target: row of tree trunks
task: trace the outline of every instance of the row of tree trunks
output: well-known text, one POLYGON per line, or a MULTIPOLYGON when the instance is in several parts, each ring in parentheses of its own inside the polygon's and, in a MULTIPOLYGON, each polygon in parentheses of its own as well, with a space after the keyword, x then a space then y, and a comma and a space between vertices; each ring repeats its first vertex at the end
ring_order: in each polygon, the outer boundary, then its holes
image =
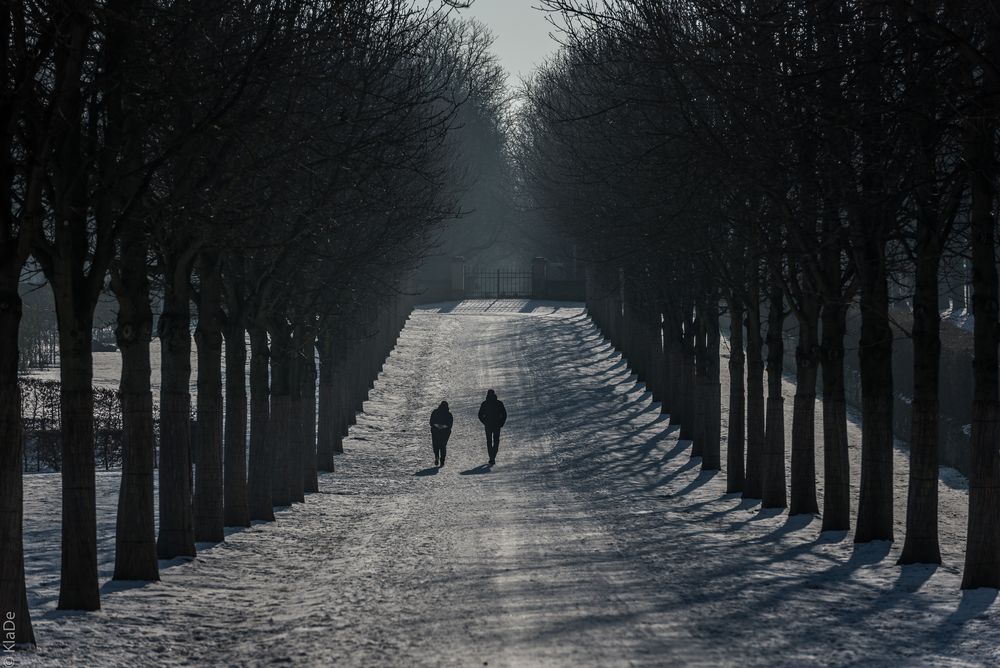
MULTIPOLYGON (((671 413, 671 423, 681 425, 680 438, 692 437, 692 456, 702 457, 702 469, 721 469, 721 419, 719 297, 692 299, 682 295, 673 301, 680 310, 666 310, 670 302, 622 295, 621 273, 592 271, 588 278, 587 307, 595 324, 625 356, 640 378, 663 378, 663 385, 655 391, 679 407, 671 413), (651 363, 677 370, 669 376, 648 367, 651 363)), ((750 498, 762 498, 765 507, 789 507, 789 495, 786 480, 785 424, 783 395, 785 294, 780 274, 773 268, 767 279, 767 339, 762 338, 759 273, 750 270, 747 289, 729 293, 730 327, 730 404, 727 464, 727 489, 750 498), (764 392, 766 342, 767 393, 764 392)), ((823 309, 818 298, 802 299, 795 313, 800 324, 795 356, 798 382, 793 413, 790 513, 818 514, 814 436, 816 391, 821 363, 824 369, 825 416, 829 423, 824 436, 827 445, 824 472, 829 475, 832 494, 827 499, 831 527, 841 526, 849 513, 849 477, 847 468, 846 411, 844 400, 843 353, 846 308, 834 303, 823 309), (820 314, 824 316, 821 342, 820 314)), ((712 281, 706 281, 705 294, 712 293, 712 281)))
MULTIPOLYGON (((844 371, 846 316, 854 284, 840 274, 845 245, 826 231, 817 266, 828 274, 819 288, 798 264, 790 264, 791 281, 774 265, 767 271, 767 338, 762 341, 760 272, 752 271, 747 290, 730 291, 730 409, 727 490, 762 499, 763 507, 789 507, 789 514, 819 514, 814 431, 817 387, 822 369, 824 433, 824 486, 823 531, 850 529, 850 485, 844 371), (796 389, 792 414, 790 495, 786 483, 785 420, 782 390, 785 350, 783 329, 786 301, 793 305, 798 327, 795 355, 796 389), (766 405, 764 387, 764 342, 766 346, 766 405)), ((720 338, 718 304, 707 281, 699 299, 689 295, 691 282, 677 288, 674 301, 627 293, 624 272, 592 272, 588 279, 587 307, 594 323, 624 355, 631 369, 665 401, 676 391, 678 410, 670 413, 681 425, 680 437, 693 437, 692 456, 701 456, 703 469, 720 469, 721 388, 717 382, 720 338), (664 374, 664 367, 676 369, 675 375, 664 374)), ((871 419, 863 426, 867 445, 863 444, 862 497, 856 542, 892 538, 892 379, 891 366, 892 332, 889 323, 884 243, 856 237, 852 248, 864 262, 859 274, 862 337, 860 347, 863 410, 871 419)), ((914 422, 914 444, 910 491, 912 536, 901 560, 906 563, 934 563, 940 559, 937 537, 937 364, 940 348, 936 299, 939 247, 923 239, 914 318, 916 398, 921 408, 914 422)), ((976 517, 1000 511, 992 507, 995 480, 1000 479, 1000 466, 994 453, 981 453, 978 469, 986 481, 973 502, 985 506, 976 517)), ((986 304, 978 306, 992 324, 995 309, 988 269, 979 289, 986 304)), ((976 243, 984 266, 992 259, 992 232, 980 228, 976 243)), ((985 353, 978 362, 985 384, 992 389, 991 358, 985 353)), ((991 531, 978 526, 976 540, 993 541, 991 531)), ((980 199, 993 197, 986 184, 980 199)))
MULTIPOLYGON (((601 271, 592 269, 588 274, 587 308, 592 320, 599 330, 624 357, 639 382, 644 382, 662 411, 670 414, 670 425, 680 426, 680 438, 692 441, 691 457, 701 457, 703 470, 721 469, 721 451, 720 314, 717 296, 695 300, 687 293, 679 299, 665 300, 662 295, 646 293, 630 286, 625 270, 601 271), (681 303, 680 313, 669 308, 674 303, 681 303)), ((707 292, 714 292, 714 283, 709 279, 707 292)))

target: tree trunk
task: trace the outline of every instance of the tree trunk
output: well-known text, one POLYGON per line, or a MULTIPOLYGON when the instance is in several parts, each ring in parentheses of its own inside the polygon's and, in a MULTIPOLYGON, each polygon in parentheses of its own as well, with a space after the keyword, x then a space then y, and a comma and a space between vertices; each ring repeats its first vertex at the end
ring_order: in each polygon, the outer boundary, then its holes
POLYGON ((305 464, 305 447, 303 439, 304 406, 302 397, 304 366, 302 357, 304 345, 304 327, 300 325, 294 328, 293 346, 288 360, 289 390, 289 402, 288 427, 286 432, 287 450, 289 461, 289 470, 288 474, 289 492, 292 502, 304 502, 304 485, 303 472, 305 464))
MULTIPOLYGON (((680 440, 693 440, 695 433, 695 397, 697 390, 697 382, 695 356, 695 345, 696 333, 691 305, 686 304, 682 318, 683 328, 683 337, 681 341, 683 385, 684 393, 682 397, 683 409, 681 417, 681 427, 679 435, 680 440)), ((696 456, 694 448, 699 444, 693 444, 692 451, 692 456, 696 456)))
POLYGON ((290 389, 290 369, 291 343, 287 324, 280 323, 271 330, 271 389, 269 418, 267 432, 268 442, 273 464, 271 486, 272 504, 276 507, 291 505, 293 499, 292 492, 292 470, 298 477, 301 467, 293 469, 292 462, 291 445, 289 441, 291 404, 290 389))
POLYGON ((203 252, 198 265, 200 284, 198 296, 198 322, 195 334, 198 364, 197 381, 197 437, 194 500, 195 541, 220 542, 224 540, 222 449, 223 426, 222 359, 222 330, 224 319, 222 308, 222 286, 218 254, 203 252))
POLYGON ((769 291, 767 344, 768 348, 767 363, 767 384, 768 390, 763 462, 762 467, 762 508, 783 508, 787 506, 785 471, 785 448, 782 385, 784 348, 783 335, 784 311, 782 287, 775 276, 769 291))
POLYGON ((703 457, 705 445, 705 430, 707 418, 707 384, 706 333, 704 303, 699 303, 697 308, 693 326, 693 352, 692 363, 694 376, 693 381, 692 413, 690 422, 693 426, 691 432, 692 444, 691 457, 703 457))
POLYGON ((5 277, 0 287, 0 612, 12 611, 15 616, 15 642, 20 645, 34 645, 35 640, 27 603, 24 573, 23 528, 23 483, 22 474, 23 438, 21 414, 21 395, 18 380, 18 335, 22 311, 22 303, 17 291, 18 285, 18 272, 5 272, 5 277))
POLYGON ((335 439, 339 436, 337 398, 335 390, 334 365, 334 336, 329 332, 324 330, 320 334, 317 348, 320 356, 318 416, 319 416, 317 451, 317 467, 319 471, 331 472, 335 470, 334 459, 334 447, 335 439))
POLYGON ((996 172, 994 153, 995 119, 985 115, 980 119, 968 121, 964 150, 972 184, 971 236, 973 307, 974 318, 973 401, 967 542, 962 589, 982 587, 1000 588, 1000 457, 997 453, 997 444, 1000 440, 1000 390, 998 386, 998 366, 997 343, 1000 332, 998 320, 998 281, 995 252, 995 218, 996 192, 993 179, 996 172))
POLYGON ((664 335, 667 348, 668 364, 672 374, 669 380, 671 387, 670 394, 672 398, 669 425, 674 426, 680 426, 683 421, 683 414, 687 390, 683 359, 683 334, 680 315, 675 305, 667 313, 667 320, 664 325, 664 335))
POLYGON ((846 305, 832 301, 826 301, 822 308, 822 339, 821 356, 823 389, 824 489, 824 498, 822 531, 848 530, 850 526, 850 477, 844 373, 844 338, 846 330, 846 305))
POLYGON ((240 318, 230 314, 224 330, 225 342, 225 389, 224 456, 224 522, 226 526, 241 527, 251 526, 247 496, 247 406, 246 369, 247 360, 246 339, 246 330, 240 318))
POLYGON ((170 559, 181 556, 195 556, 191 486, 191 452, 190 403, 191 349, 189 283, 190 269, 169 262, 162 314, 159 321, 159 336, 161 343, 161 384, 159 490, 159 532, 157 542, 157 553, 160 559, 170 559))
POLYGON ((267 331, 261 326, 254 323, 250 329, 251 358, 250 363, 250 457, 247 488, 248 508, 251 520, 274 521, 274 516, 271 490, 272 482, 273 455, 268 434, 270 403, 269 354, 267 331))
POLYGON ((859 272, 861 287, 861 335, 859 346, 862 399, 862 459, 860 493, 855 543, 877 540, 893 541, 893 452, 892 412, 893 404, 892 361, 892 333, 888 317, 888 286, 885 271, 884 240, 871 238, 862 245, 859 272))
POLYGON ((727 493, 743 492, 745 481, 744 449, 745 445, 745 401, 744 378, 745 354, 743 348, 743 330, 744 308, 741 298, 736 295, 734 291, 729 300, 730 322, 730 395, 728 417, 727 456, 727 493))
POLYGON ((935 242, 936 233, 926 221, 918 220, 915 286, 913 301, 913 394, 910 448, 910 461, 905 540, 899 564, 941 563, 938 533, 939 422, 939 395, 940 327, 938 270, 940 261, 940 253, 935 242))
POLYGON ((305 335, 301 364, 303 368, 301 376, 301 431, 303 488, 305 493, 315 493, 319 491, 318 486, 316 424, 317 373, 315 359, 315 345, 316 341, 315 332, 310 329, 305 335))
MULTIPOLYGON (((100 608, 96 542, 96 501, 94 447, 94 409, 92 379, 92 309, 73 288, 56 289, 56 299, 60 346, 62 465, 62 559, 59 604, 61 610, 96 610, 100 608)), ((70 280, 63 279, 62 285, 66 287, 70 280)))
POLYGON ((116 550, 114 580, 159 580, 154 509, 154 483, 155 449, 151 379, 150 341, 152 334, 152 318, 146 262, 148 247, 141 235, 123 239, 121 265, 118 280, 112 282, 119 305, 116 332, 116 339, 122 358, 120 393, 123 427, 122 450, 122 469, 116 526, 116 550))
POLYGON ((702 470, 719 470, 721 466, 721 399, 719 309, 714 287, 705 305, 706 355, 705 401, 706 407, 704 430, 704 440, 702 470))
POLYGON ((659 356, 660 366, 658 373, 659 379, 658 383, 661 389, 661 413, 670 415, 673 409, 675 394, 672 384, 674 377, 674 372, 671 365, 671 351, 669 338, 670 334, 667 313, 668 305, 660 303, 657 313, 658 325, 656 334, 659 338, 660 352, 659 356))
POLYGON ((760 293, 757 282, 753 281, 750 288, 750 298, 747 304, 746 328, 747 334, 747 405, 746 474, 743 497, 748 498, 761 498, 763 493, 763 470, 765 431, 764 365, 760 319, 760 293))
POLYGON ((793 408, 791 467, 790 514, 819 514, 816 493, 815 437, 815 406, 819 356, 819 304, 808 295, 804 295, 803 300, 811 300, 801 304, 797 318, 799 329, 798 345, 796 351, 796 389, 793 408))

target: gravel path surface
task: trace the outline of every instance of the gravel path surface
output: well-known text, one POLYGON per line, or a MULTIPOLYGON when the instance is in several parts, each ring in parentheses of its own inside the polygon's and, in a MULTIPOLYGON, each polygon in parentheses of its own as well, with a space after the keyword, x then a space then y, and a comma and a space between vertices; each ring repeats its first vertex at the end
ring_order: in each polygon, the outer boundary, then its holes
MULTIPOLYGON (((996 665, 1000 660, 1000 610, 995 591, 958 592, 967 498, 960 475, 946 471, 941 512, 946 564, 939 568, 894 566, 900 545, 878 543, 855 548, 848 535, 819 533, 818 518, 788 517, 724 494, 724 474, 704 473, 621 359, 599 336, 578 305, 513 302, 470 302, 426 307, 413 314, 332 474, 320 477, 321 492, 277 514, 276 522, 230 532, 225 543, 201 548, 194 561, 163 562, 162 582, 143 585, 110 583, 117 474, 98 476, 103 610, 96 613, 61 613, 54 609, 58 583, 58 481, 54 475, 30 476, 26 482, 29 590, 40 650, 16 658, 25 665, 205 665, 470 666, 852 665, 996 665), (474 413, 488 388, 495 388, 509 412, 496 467, 486 468, 485 437, 474 413), (427 423, 428 413, 445 398, 456 418, 446 467, 434 469, 427 423)), ((897 474, 905 486, 905 457, 899 452, 897 474)))

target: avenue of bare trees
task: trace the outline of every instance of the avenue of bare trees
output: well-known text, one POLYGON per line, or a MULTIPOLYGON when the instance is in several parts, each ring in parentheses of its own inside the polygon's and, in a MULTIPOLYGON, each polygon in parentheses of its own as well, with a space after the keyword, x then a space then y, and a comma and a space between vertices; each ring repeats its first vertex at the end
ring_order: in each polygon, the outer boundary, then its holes
POLYGON ((518 176, 532 203, 576 242, 589 266, 588 309, 679 427, 706 469, 726 469, 728 489, 792 513, 822 513, 822 530, 854 530, 854 541, 893 540, 893 298, 912 304, 913 381, 909 487, 902 563, 938 563, 939 371, 942 275, 959 261, 970 261, 974 340, 969 512, 963 588, 1000 587, 1000 464, 998 422, 997 148, 1000 117, 1000 14, 990 1, 887 0, 882 2, 663 0, 542 0, 562 29, 563 49, 528 83, 519 121, 518 176), (862 462, 857 516, 851 517, 844 365, 847 313, 859 309, 862 462), (796 387, 791 434, 785 434, 782 389, 785 320, 794 318, 796 387), (731 353, 727 462, 720 461, 720 343, 727 328, 731 353), (818 389, 822 394, 824 461, 815 461, 814 407, 818 389), (817 478, 823 482, 822 509, 817 502, 817 478), (786 489, 785 458, 790 457, 790 483, 786 489))
POLYGON ((34 643, 27 605, 22 534, 22 417, 18 375, 19 281, 27 269, 41 269, 54 295, 58 324, 62 523, 61 609, 94 610, 100 608, 96 537, 92 337, 97 299, 110 291, 117 301, 116 339, 121 353, 122 472, 116 531, 115 579, 158 580, 158 560, 194 555, 196 541, 224 541, 223 527, 274 519, 273 507, 299 502, 317 489, 317 472, 334 470, 334 457, 413 304, 408 274, 435 245, 438 224, 455 216, 468 171, 462 164, 463 115, 497 126, 504 78, 485 50, 489 35, 455 18, 451 3, 413 3, 402 0, 257 0, 192 2, 93 0, 4 3, 0 60, 3 66, 0 252, 0 610, 16 614, 17 643, 34 643), (151 338, 160 342, 159 429, 154 435, 151 338), (196 399, 192 407, 192 351, 197 355, 196 399), (154 466, 159 478, 158 522, 154 510, 154 466))

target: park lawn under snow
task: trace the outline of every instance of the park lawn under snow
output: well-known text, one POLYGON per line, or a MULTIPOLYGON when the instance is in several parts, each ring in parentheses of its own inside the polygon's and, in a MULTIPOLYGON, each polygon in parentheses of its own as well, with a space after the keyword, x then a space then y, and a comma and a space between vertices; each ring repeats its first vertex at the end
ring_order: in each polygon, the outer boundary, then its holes
MULTIPOLYGON (((419 308, 411 317, 337 463, 338 472, 320 477, 321 492, 277 514, 277 521, 230 532, 222 545, 202 545, 195 560, 162 562, 160 583, 111 583, 118 475, 98 474, 99 541, 103 610, 92 613, 56 612, 59 560, 59 479, 53 474, 27 476, 25 530, 29 596, 39 648, 16 658, 26 665, 270 664, 280 662, 352 666, 880 665, 997 665, 1000 661, 1000 609, 995 590, 959 591, 967 497, 964 479, 951 469, 942 475, 940 516, 944 566, 896 566, 905 516, 906 458, 902 448, 896 452, 896 542, 854 546, 848 534, 819 532, 819 518, 791 517, 725 494, 725 474, 705 472, 619 355, 598 334, 578 304, 470 301, 419 308), (484 437, 474 414, 488 386, 496 388, 510 415, 495 468, 485 469, 484 437), (426 416, 444 398, 456 417, 446 467, 433 469, 426 416)), ((852 479, 858 480, 860 433, 852 424, 852 479)))

